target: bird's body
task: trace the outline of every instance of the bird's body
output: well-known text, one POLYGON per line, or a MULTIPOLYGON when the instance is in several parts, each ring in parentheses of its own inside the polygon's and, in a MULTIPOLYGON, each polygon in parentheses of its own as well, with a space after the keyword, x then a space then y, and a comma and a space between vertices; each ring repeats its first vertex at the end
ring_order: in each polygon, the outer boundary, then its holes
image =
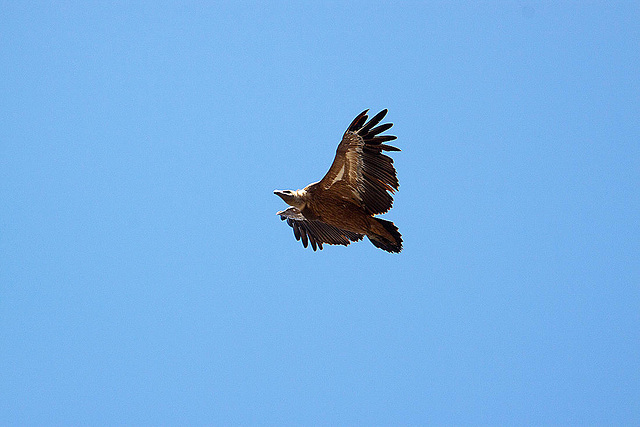
POLYGON ((389 193, 398 189, 398 182, 392 159, 381 151, 399 151, 399 149, 381 143, 397 138, 390 135, 378 135, 391 127, 393 124, 384 124, 374 128, 386 114, 387 110, 383 110, 366 123, 367 117, 366 110, 355 118, 345 133, 336 153, 333 164, 323 179, 300 190, 274 191, 291 207, 278 213, 294 230, 295 235, 298 240, 302 239, 304 247, 309 240, 314 250, 318 247, 322 249, 322 243, 347 245, 352 241, 359 241, 366 235, 375 246, 390 252, 400 252, 402 248, 402 238, 393 222, 374 217, 375 214, 385 213, 391 208, 393 200, 389 193))

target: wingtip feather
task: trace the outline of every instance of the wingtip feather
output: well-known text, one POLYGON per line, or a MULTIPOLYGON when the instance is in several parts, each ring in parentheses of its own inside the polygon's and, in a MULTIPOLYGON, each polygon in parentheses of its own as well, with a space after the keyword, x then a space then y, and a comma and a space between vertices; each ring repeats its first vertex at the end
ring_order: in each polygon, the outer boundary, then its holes
POLYGON ((370 109, 365 109, 365 110, 361 112, 358 116, 356 116, 347 129, 347 131, 354 131, 360 128, 362 124, 366 121, 368 117, 367 114, 369 110, 370 109))

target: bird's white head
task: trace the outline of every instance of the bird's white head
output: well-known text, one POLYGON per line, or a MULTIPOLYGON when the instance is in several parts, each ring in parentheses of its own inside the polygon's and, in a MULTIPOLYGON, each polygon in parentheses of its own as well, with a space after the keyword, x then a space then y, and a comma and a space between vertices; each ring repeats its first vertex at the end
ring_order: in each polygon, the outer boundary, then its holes
POLYGON ((274 190, 274 193, 284 200, 288 205, 296 207, 300 210, 304 209, 306 204, 304 196, 305 196, 305 190, 274 190))

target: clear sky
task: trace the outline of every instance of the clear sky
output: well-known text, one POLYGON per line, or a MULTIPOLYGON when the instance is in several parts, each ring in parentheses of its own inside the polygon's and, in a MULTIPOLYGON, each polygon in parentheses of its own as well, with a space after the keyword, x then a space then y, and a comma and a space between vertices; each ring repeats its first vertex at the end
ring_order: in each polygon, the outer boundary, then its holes
POLYGON ((112 425, 117 424, 317 424, 321 425, 454 424, 638 424, 640 417, 640 7, 638 2, 513 2, 1 2, 0 11, 0 424, 112 425), (384 216, 399 225, 405 248, 400 255, 387 254, 366 241, 316 252, 302 246, 275 213, 286 206, 272 190, 301 188, 325 175, 346 125, 363 109, 387 109, 401 152, 393 154, 401 185, 392 210, 384 216))

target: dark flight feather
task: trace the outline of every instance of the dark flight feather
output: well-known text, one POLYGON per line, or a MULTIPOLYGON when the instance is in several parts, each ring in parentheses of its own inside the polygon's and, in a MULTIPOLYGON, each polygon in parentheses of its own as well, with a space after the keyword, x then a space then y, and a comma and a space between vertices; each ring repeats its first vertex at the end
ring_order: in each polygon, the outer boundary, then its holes
POLYGON ((291 207, 278 213, 281 219, 287 221, 287 224, 293 228, 295 237, 298 241, 302 240, 302 244, 306 248, 310 242, 314 251, 318 248, 323 249, 323 243, 335 245, 342 245, 346 246, 353 242, 361 240, 364 236, 360 234, 344 230, 338 228, 322 222, 313 220, 314 221, 307 220, 301 212, 296 207, 291 207))

